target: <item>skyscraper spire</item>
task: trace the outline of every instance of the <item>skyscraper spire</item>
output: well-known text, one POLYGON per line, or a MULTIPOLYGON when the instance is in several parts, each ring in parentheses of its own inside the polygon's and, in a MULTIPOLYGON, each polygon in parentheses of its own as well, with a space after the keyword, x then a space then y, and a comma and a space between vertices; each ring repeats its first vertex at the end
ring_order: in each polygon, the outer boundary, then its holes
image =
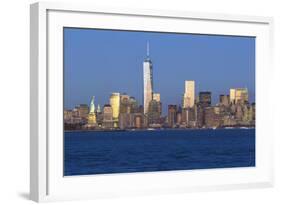
POLYGON ((149 58, 149 41, 147 41, 147 58, 149 58))
POLYGON ((90 105, 90 109, 89 113, 94 113, 95 111, 95 103, 94 105, 95 96, 92 96, 91 102, 90 105))
POLYGON ((149 43, 147 40, 147 56, 143 63, 143 100, 144 114, 146 115, 148 112, 149 104, 150 102, 153 98, 153 75, 152 62, 149 57, 149 43))

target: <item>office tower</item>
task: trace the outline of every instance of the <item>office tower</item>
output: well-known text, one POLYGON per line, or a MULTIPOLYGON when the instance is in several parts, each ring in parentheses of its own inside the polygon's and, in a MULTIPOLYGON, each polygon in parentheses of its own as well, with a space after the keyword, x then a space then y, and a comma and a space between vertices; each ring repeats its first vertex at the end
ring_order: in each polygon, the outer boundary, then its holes
POLYGON ((162 106, 161 102, 156 100, 152 100, 151 102, 150 100, 149 107, 147 115, 148 119, 148 124, 158 124, 160 123, 160 119, 162 112, 162 106))
POLYGON ((130 97, 129 101, 130 107, 130 112, 132 113, 136 113, 140 112, 139 109, 138 103, 136 99, 134 97, 130 97))
POLYGON ((241 104, 237 104, 239 105, 236 105, 235 118, 238 120, 242 120, 243 116, 243 108, 241 104))
POLYGON ((102 112, 99 104, 98 104, 96 112, 99 113, 101 113, 102 112))
POLYGON ((153 93, 153 100, 158 101, 156 102, 160 102, 161 101, 160 97, 160 93, 153 93))
POLYGON ((119 116, 119 122, 118 120, 119 128, 122 129, 133 128, 134 126, 134 114, 132 113, 120 113, 119 116))
POLYGON ((105 104, 103 108, 103 121, 102 126, 105 128, 113 128, 113 110, 111 106, 112 105, 106 104, 105 104))
POLYGON ((101 127, 102 126, 103 116, 101 108, 99 104, 98 105, 96 111, 96 122, 99 127, 101 127))
POLYGON ((204 119, 205 123, 204 121, 206 127, 219 127, 221 124, 222 123, 219 111, 219 108, 217 107, 206 107, 204 111, 204 119))
POLYGON ((179 125, 182 123, 182 112, 177 112, 176 117, 176 124, 179 125))
POLYGON ((243 116, 242 120, 244 124, 249 125, 252 119, 252 112, 251 105, 245 104, 243 106, 243 116))
POLYGON ((230 89, 230 102, 233 103, 240 103, 245 104, 243 103, 248 103, 249 99, 248 98, 248 89, 246 88, 234 88, 230 89))
POLYGON ((206 107, 211 106, 211 92, 199 92, 199 105, 203 107, 206 107))
POLYGON ((205 124, 206 126, 205 114, 206 108, 210 107, 211 105, 211 92, 205 91, 207 92, 199 92, 199 97, 198 102, 196 108, 196 114, 197 126, 200 127, 204 127, 205 124))
POLYGON ((120 113, 130 113, 130 108, 131 110, 130 103, 130 96, 126 94, 122 94, 121 96, 120 94, 120 113))
POLYGON ((152 61, 150 60, 149 53, 149 43, 147 43, 147 56, 144 62, 143 63, 143 101, 144 114, 146 115, 148 111, 150 101, 153 99, 153 76, 152 61))
POLYGON ((169 127, 173 127, 171 128, 175 127, 176 121, 177 105, 168 105, 168 123, 169 127))
POLYGON ((112 93, 110 97, 110 104, 112 108, 112 115, 114 123, 114 127, 117 127, 118 123, 118 119, 120 111, 120 93, 112 93))
POLYGON ((182 107, 185 108, 193 107, 195 102, 195 81, 185 81, 185 91, 183 97, 182 103, 182 107))
POLYGON ((73 114, 72 110, 64 110, 64 123, 70 123, 68 124, 72 123, 73 114))
POLYGON ((189 127, 195 127, 196 125, 196 117, 195 112, 196 108, 195 110, 196 105, 192 108, 183 108, 182 111, 182 123, 188 126, 189 127))
POLYGON ((88 115, 89 111, 89 108, 87 104, 80 104, 80 105, 76 107, 76 109, 78 116, 79 117, 83 119, 86 119, 88 115))
POLYGON ((92 96, 91 100, 90 105, 89 113, 95 113, 95 104, 94 99, 95 101, 95 96, 92 96))
POLYGON ((236 93, 235 89, 230 89, 230 102, 234 104, 235 102, 235 91, 236 93))
POLYGON ((88 124, 93 126, 94 125, 96 124, 96 119, 95 106, 94 101, 95 97, 93 96, 91 100, 89 112, 88 117, 88 124))
POLYGON ((251 104, 252 112, 252 122, 253 120, 255 124, 256 116, 255 118, 256 112, 256 107, 255 103, 253 103, 251 104))
POLYGON ((220 104, 221 105, 223 105, 227 107, 227 105, 228 107, 230 103, 230 99, 229 95, 221 95, 219 96, 220 104))
POLYGON ((139 113, 136 113, 134 116, 134 124, 135 126, 134 127, 138 129, 142 128, 143 126, 143 114, 139 113))

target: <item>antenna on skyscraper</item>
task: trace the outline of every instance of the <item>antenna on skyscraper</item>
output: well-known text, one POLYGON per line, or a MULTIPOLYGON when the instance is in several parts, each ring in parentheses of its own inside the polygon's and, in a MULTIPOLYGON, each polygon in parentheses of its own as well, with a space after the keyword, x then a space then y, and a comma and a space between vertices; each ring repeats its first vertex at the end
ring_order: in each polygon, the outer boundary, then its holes
POLYGON ((147 57, 149 57, 149 41, 147 41, 147 57))

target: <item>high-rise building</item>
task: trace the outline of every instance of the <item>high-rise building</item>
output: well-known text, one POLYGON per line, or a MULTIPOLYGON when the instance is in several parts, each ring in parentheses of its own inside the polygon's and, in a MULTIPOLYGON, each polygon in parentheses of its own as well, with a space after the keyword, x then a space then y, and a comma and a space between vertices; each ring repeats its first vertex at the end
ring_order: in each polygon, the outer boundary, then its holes
POLYGON ((96 113, 94 101, 95 97, 93 96, 91 100, 89 112, 88 117, 88 124, 92 126, 96 124, 96 113))
POLYGON ((221 119, 219 111, 219 108, 217 107, 206 107, 204 111, 205 112, 204 121, 206 127, 219 127, 221 124, 221 119))
POLYGON ((182 103, 182 107, 185 108, 193 107, 195 102, 195 81, 185 81, 185 91, 183 97, 182 103))
POLYGON ((200 106, 205 107, 211 106, 211 92, 206 91, 208 92, 200 92, 199 95, 199 102, 200 106))
POLYGON ((182 112, 178 111, 176 115, 176 124, 179 125, 182 123, 182 112))
POLYGON ((120 94, 120 113, 130 113, 130 107, 131 109, 130 104, 130 96, 126 94, 122 94, 121 96, 120 94))
POLYGON ((158 124, 160 123, 160 119, 162 112, 162 105, 160 101, 153 100, 151 101, 150 101, 149 105, 149 109, 147 114, 148 120, 148 124, 158 124))
POLYGON ((135 120, 134 118, 135 123, 134 121, 135 127, 135 128, 139 129, 143 127, 143 114, 141 113, 136 113, 135 116, 135 120))
POLYGON ((220 104, 225 106, 227 106, 225 107, 229 106, 230 102, 230 98, 229 95, 221 95, 219 96, 220 104))
POLYGON ((204 127, 206 124, 206 119, 205 121, 206 113, 206 108, 211 107, 211 92, 207 91, 203 92, 199 92, 199 97, 198 102, 196 108, 196 116, 197 126, 200 127, 204 127))
POLYGON ((105 106, 104 104, 103 111, 103 122, 102 124, 104 128, 112 128, 113 126, 113 110, 111 106, 112 105, 107 104, 105 106))
POLYGON ((161 101, 160 97, 160 93, 153 93, 153 100, 158 101, 156 102, 160 102, 161 101))
POLYGON ((196 122, 195 109, 196 111, 196 105, 192 108, 183 108, 182 111, 182 123, 186 125, 186 126, 193 127, 195 126, 196 122))
POLYGON ((80 104, 80 105, 76 107, 77 112, 78 116, 79 117, 83 119, 86 119, 88 115, 89 111, 89 108, 87 104, 80 104))
POLYGON ((64 123, 72 123, 73 113, 73 111, 71 110, 64 110, 64 123))
POLYGON ((177 105, 168 105, 168 123, 169 127, 173 127, 172 128, 176 125, 177 105))
POLYGON ((139 109, 138 102, 137 101, 134 97, 130 97, 129 101, 130 105, 130 112, 132 113, 136 113, 140 112, 139 109))
POLYGON ((95 113, 95 104, 94 99, 95 101, 95 96, 92 96, 91 100, 90 105, 89 113, 95 113))
POLYGON ((230 89, 230 102, 233 103, 240 103, 245 104, 243 103, 248 103, 249 99, 248 98, 248 89, 246 88, 234 88, 230 89))
POLYGON ((153 72, 152 61, 150 60, 149 53, 149 43, 147 43, 147 56, 143 63, 143 101, 144 114, 146 115, 148 112, 149 104, 150 102, 153 98, 153 72))
POLYGON ((117 127, 118 125, 118 119, 120 111, 120 93, 112 93, 110 97, 110 104, 112 108, 112 115, 114 123, 114 127, 117 127))
POLYGON ((99 104, 98 103, 97 109, 97 113, 101 113, 102 112, 99 104))
POLYGON ((134 120, 135 117, 133 113, 120 113, 119 118, 119 122, 118 122, 120 130, 121 129, 133 128, 134 126, 134 122, 135 118, 134 120))

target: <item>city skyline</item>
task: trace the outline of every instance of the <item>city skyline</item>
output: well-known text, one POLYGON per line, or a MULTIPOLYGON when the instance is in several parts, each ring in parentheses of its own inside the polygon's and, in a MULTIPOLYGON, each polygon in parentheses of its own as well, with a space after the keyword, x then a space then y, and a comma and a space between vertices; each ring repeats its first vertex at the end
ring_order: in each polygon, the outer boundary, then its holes
MULTIPOLYGON (((149 63, 148 69, 151 63, 145 60, 151 57, 153 64, 153 82, 153 92, 160 93, 162 102, 164 107, 163 112, 167 114, 166 108, 168 104, 174 104, 178 105, 182 104, 182 96, 185 92, 184 84, 186 79, 195 81, 195 97, 201 91, 208 91, 212 92, 212 102, 218 102, 220 94, 229 94, 229 89, 235 87, 246 87, 249 91, 249 102, 255 102, 254 61, 254 38, 246 37, 213 36, 185 34, 169 34, 144 32, 111 31, 103 30, 83 29, 66 29, 64 33, 65 35, 65 75, 64 106, 66 110, 74 107, 79 104, 89 104, 90 96, 96 96, 95 102, 101 105, 108 104, 109 96, 113 93, 127 94, 135 97, 140 104, 144 104, 142 97, 142 80, 143 68, 141 64, 149 63), (110 50, 105 50, 109 43, 112 43, 111 47, 116 51, 117 43, 121 38, 126 45, 125 36, 129 37, 129 41, 137 37, 139 42, 145 41, 144 46, 147 46, 147 42, 153 45, 149 52, 152 50, 153 55, 141 48, 138 49, 128 48, 127 52, 128 56, 124 59, 126 52, 123 52, 124 48, 119 47, 122 54, 110 55, 110 50), (100 44, 93 45, 93 57, 86 52, 90 48, 83 44, 78 44, 82 40, 93 40, 93 38, 102 34, 106 36, 117 37, 107 43, 107 46, 100 44), (198 51, 203 48, 211 50, 215 50, 222 55, 212 58, 204 58, 207 52, 204 50, 198 51), (180 52, 187 51, 191 54, 192 49, 197 54, 197 58, 202 57, 195 62, 188 55, 184 55, 180 52), (175 47, 179 43, 175 37, 182 38, 182 44, 189 43, 191 48, 187 49, 183 46, 175 47), (231 70, 225 67, 234 67, 231 64, 235 58, 237 68, 233 75, 231 70), (81 56, 75 56, 75 52, 84 50, 81 56), (208 61, 203 63, 204 67, 196 71, 197 66, 202 66, 202 61, 208 61), (108 59, 102 63, 107 65, 106 67, 99 61, 105 57, 108 59), (188 67, 184 70, 187 75, 180 74, 183 67, 188 67), (164 50, 159 50, 159 41, 161 42, 164 50), (185 65, 179 65, 179 62, 185 61, 185 65), (234 53, 233 48, 238 55, 229 56, 234 53), (85 34, 89 38, 80 38, 85 34), (213 67, 218 64, 219 70, 213 67), (203 83, 197 80, 203 78, 203 83), (202 70, 209 71, 201 74, 202 70), (144 53, 145 56, 141 56, 140 52, 144 53), (164 77, 159 70, 165 73, 164 77), (169 54, 171 50, 175 55, 169 54), (202 41, 198 44, 198 38, 202 41), (85 80, 82 76, 88 76, 85 80), (201 45, 203 40, 206 44, 201 45), (121 61, 117 60, 120 55, 121 61), (113 67, 118 68, 117 72, 113 67), (197 78, 192 78, 192 76, 197 76, 197 78), (163 64, 163 61, 168 64, 163 64), (78 76, 73 74, 78 73, 78 76), (221 42, 220 44, 213 44, 221 42)), ((106 41, 107 37, 101 38, 106 41)), ((140 43, 135 43, 138 47, 140 43)))

